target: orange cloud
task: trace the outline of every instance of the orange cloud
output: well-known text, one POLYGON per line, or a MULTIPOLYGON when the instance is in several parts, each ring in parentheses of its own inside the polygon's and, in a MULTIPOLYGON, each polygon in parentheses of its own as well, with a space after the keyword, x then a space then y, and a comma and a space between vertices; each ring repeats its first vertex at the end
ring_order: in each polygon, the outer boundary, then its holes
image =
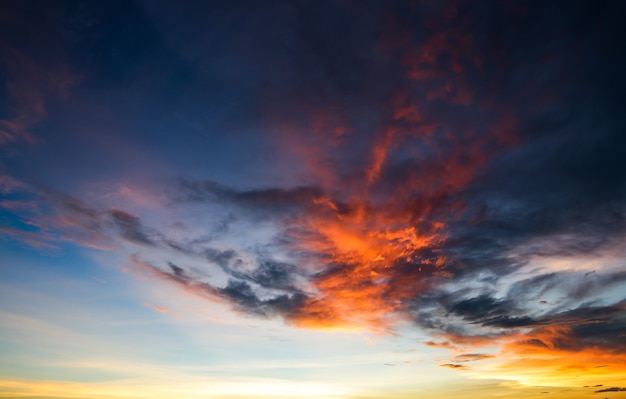
POLYGON ((596 384, 613 385, 621 383, 626 372, 626 354, 615 348, 598 343, 584 342, 573 332, 573 327, 560 325, 538 328, 503 345, 500 355, 501 362, 499 366, 487 374, 495 374, 500 377, 512 378, 528 385, 591 386, 596 384))
POLYGON ((143 306, 154 310, 160 313, 168 313, 169 311, 169 309, 146 302, 143 302, 143 306))
POLYGON ((440 367, 444 367, 453 369, 462 370, 467 370, 470 368, 466 366, 461 364, 455 364, 447 363, 445 364, 440 364, 440 367))
MULTIPOLYGON (((407 309, 409 299, 422 289, 420 283, 430 277, 450 278, 454 276, 445 267, 448 260, 439 249, 446 239, 448 224, 460 218, 467 206, 454 196, 468 186, 499 151, 515 144, 515 119, 510 113, 493 119, 488 131, 478 126, 469 125, 462 129, 446 121, 425 115, 421 110, 424 100, 408 94, 422 82, 409 81, 406 88, 396 90, 390 103, 381 107, 381 124, 368 132, 359 131, 348 122, 349 116, 336 117, 335 107, 317 108, 307 111, 313 114, 310 132, 294 129, 281 136, 286 151, 297 153, 325 195, 314 199, 313 204, 300 215, 288 221, 286 229, 292 251, 308 254, 305 261, 313 276, 310 280, 313 296, 291 322, 304 327, 368 326, 375 329, 385 329, 399 317, 398 312, 407 309), (409 154, 416 164, 412 167, 403 167, 403 177, 394 175, 393 168, 403 159, 401 154, 407 151, 423 151, 409 154), (345 163, 346 151, 350 154, 351 163, 345 163)), ((450 49, 462 44, 457 53, 468 46, 468 38, 444 33, 433 37, 414 53, 420 59, 413 59, 411 79, 438 79, 442 73, 461 74, 460 67, 444 72, 436 70, 435 61, 441 48, 450 49)), ((449 100, 450 104, 469 104, 472 94, 465 93, 462 101, 449 100)))

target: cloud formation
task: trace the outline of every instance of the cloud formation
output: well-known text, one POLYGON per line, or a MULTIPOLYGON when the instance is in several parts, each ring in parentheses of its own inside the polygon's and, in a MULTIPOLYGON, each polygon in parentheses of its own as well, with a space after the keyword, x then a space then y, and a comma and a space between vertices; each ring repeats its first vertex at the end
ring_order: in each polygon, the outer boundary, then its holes
MULTIPOLYGON (((557 359, 573 354, 616 373, 624 354, 626 307, 623 239, 626 235, 626 179, 623 52, 624 29, 619 18, 623 4, 576 2, 566 10, 557 2, 538 4, 439 2, 385 4, 372 2, 356 11, 349 3, 278 3, 261 15, 250 5, 216 7, 202 23, 191 17, 185 23, 216 27, 196 37, 170 28, 181 16, 153 5, 115 5, 134 15, 143 53, 113 34, 114 18, 100 15, 98 10, 69 8, 76 22, 69 31, 71 60, 88 71, 83 96, 98 85, 117 88, 135 101, 106 105, 128 123, 129 141, 145 142, 146 153, 165 155, 153 164, 181 164, 180 168, 158 179, 166 203, 133 210, 126 204, 108 204, 34 184, 22 164, 15 167, 23 178, 0 174, 2 235, 39 248, 54 248, 65 242, 105 250, 124 248, 138 268, 207 299, 229 304, 236 312, 264 318, 280 317, 290 325, 306 328, 392 333, 403 322, 432 336, 429 345, 448 348, 458 354, 441 367, 466 369, 469 362, 492 359, 477 347, 500 344, 501 353, 528 355, 527 363, 540 365, 541 356, 557 359), (245 38, 223 24, 233 15, 247 34, 245 38), (98 15, 92 36, 84 13, 98 15), (93 46, 104 50, 97 54, 82 50, 93 46)), ((9 55, 6 97, 14 110, 0 122, 0 145, 29 139, 30 129, 46 118, 48 98, 62 98, 78 82, 63 62, 46 70, 15 43, 2 43, 3 54, 9 55)), ((101 170, 93 161, 93 176, 101 170)))
MULTIPOLYGON (((37 24, 50 33, 44 38, 32 33, 25 34, 22 30, 21 22, 31 14, 26 6, 14 2, 5 4, 3 12, 8 16, 3 19, 0 43, 0 62, 3 68, 3 76, 6 80, 2 82, 12 110, 7 116, 3 111, 0 120, 0 147, 19 141, 33 143, 38 139, 29 130, 48 116, 48 102, 61 100, 67 97, 69 89, 76 85, 80 80, 79 76, 72 72, 66 60, 60 37, 56 34, 54 26, 56 22, 51 15, 39 14, 37 24)), ((51 12, 52 7, 44 6, 51 12)))

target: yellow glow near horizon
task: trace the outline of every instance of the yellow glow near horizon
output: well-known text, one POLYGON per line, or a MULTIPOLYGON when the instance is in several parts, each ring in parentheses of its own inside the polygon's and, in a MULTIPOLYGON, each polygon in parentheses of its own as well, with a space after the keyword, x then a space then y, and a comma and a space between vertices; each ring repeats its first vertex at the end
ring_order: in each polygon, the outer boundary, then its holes
POLYGON ((10 380, 0 381, 0 398, 30 398, 34 397, 78 399, 87 397, 100 399, 117 398, 137 399, 152 398, 166 399, 195 398, 329 398, 327 399, 346 397, 352 393, 347 389, 329 384, 312 382, 296 382, 276 380, 215 381, 207 381, 201 378, 183 380, 170 381, 156 380, 129 380, 98 382, 40 381, 24 380, 10 380))

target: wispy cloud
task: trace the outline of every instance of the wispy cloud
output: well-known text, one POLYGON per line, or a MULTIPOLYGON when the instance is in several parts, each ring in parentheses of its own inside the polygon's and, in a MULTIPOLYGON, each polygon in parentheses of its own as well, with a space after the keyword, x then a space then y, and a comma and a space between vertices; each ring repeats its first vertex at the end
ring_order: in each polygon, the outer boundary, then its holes
POLYGON ((599 390, 594 391, 597 393, 608 392, 621 392, 626 391, 626 388, 622 387, 612 387, 608 388, 604 388, 599 390))
POLYGON ((458 355, 454 357, 455 361, 460 362, 478 361, 492 358, 495 356, 486 354, 478 353, 467 353, 469 354, 464 354, 458 355))
POLYGON ((58 101, 66 97, 69 89, 80 81, 79 77, 70 71, 68 66, 63 59, 57 59, 53 65, 46 61, 39 60, 36 53, 27 53, 16 47, 17 37, 23 35, 17 34, 11 41, 7 35, 0 43, 0 52, 3 56, 0 60, 4 65, 7 71, 6 76, 5 87, 12 104, 12 115, 4 119, 0 119, 0 146, 19 141, 34 143, 37 139, 29 130, 43 120, 48 114, 47 107, 48 101, 58 101))
POLYGON ((454 369, 463 370, 467 370, 470 368, 467 366, 462 364, 458 364, 444 363, 446 364, 442 364, 439 366, 454 369))

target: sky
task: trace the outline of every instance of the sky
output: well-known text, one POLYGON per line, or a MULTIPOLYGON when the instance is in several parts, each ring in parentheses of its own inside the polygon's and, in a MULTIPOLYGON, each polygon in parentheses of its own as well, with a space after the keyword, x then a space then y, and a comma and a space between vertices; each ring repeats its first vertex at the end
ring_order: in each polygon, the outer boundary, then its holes
POLYGON ((238 399, 293 398, 342 399, 626 398, 626 46, 625 1, 254 1, 26 1, 0 0, 0 399, 238 399))

